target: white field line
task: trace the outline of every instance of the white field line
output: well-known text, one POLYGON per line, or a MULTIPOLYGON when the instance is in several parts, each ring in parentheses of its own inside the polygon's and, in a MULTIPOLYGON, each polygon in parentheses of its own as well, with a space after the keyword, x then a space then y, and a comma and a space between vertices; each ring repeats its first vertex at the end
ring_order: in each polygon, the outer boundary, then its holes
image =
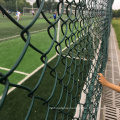
POLYGON ((67 56, 67 58, 73 58, 79 60, 80 59, 84 59, 82 60, 87 61, 87 59, 85 58, 73 57, 67 56))
POLYGON ((46 30, 48 29, 44 29, 40 30, 31 32, 29 33, 34 33, 41 32, 46 30))
MULTIPOLYGON (((25 75, 29 75, 30 74, 23 72, 14 70, 16 71, 13 72, 25 75)), ((0 67, 0 69, 8 71, 11 69, 0 67)))
MULTIPOLYGON (((43 67, 44 67, 44 64, 43 64, 40 66, 28 75, 17 84, 18 85, 20 85, 24 82, 34 74, 43 67)), ((8 92, 7 95, 11 92, 16 89, 16 87, 12 87, 8 92)), ((57 56, 58 55, 54 55, 53 57, 48 60, 48 63, 57 56)), ((2 97, 3 96, 0 96, 0 100, 2 97)))
MULTIPOLYGON (((0 40, 0 41, 4 41, 5 40, 14 38, 19 37, 20 37, 20 35, 16 35, 14 36, 1 39, 0 40)), ((48 29, 41 29, 43 30, 34 31, 29 33, 33 33, 31 34, 41 32, 46 30, 48 29)))
POLYGON ((1 39, 0 40, 1 41, 13 38, 19 37, 21 35, 18 35, 14 36, 1 39))

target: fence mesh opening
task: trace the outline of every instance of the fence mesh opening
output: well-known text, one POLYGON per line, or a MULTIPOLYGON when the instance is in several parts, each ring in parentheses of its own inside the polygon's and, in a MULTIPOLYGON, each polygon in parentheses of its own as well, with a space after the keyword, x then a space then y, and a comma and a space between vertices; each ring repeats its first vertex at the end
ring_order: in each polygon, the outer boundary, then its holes
MULTIPOLYGON (((18 34, 20 34, 21 38, 24 42, 24 46, 21 52, 12 66, 7 72, 0 71, 0 84, 3 88, 0 101, 0 109, 1 107, 0 116, 1 120, 25 119, 36 120, 40 119, 51 120, 53 119, 58 120, 68 120, 72 119, 77 120, 78 118, 82 120, 91 120, 96 119, 98 110, 99 102, 101 95, 102 87, 99 82, 97 73, 104 73, 105 68, 108 56, 108 48, 110 29, 111 20, 112 14, 112 6, 113 0, 81 0, 77 1, 61 0, 56 4, 56 8, 54 8, 54 11, 47 11, 43 10, 45 7, 45 0, 40 1, 36 0, 36 3, 38 7, 37 12, 31 22, 26 26, 23 25, 18 22, 5 10, 4 6, 0 5, 0 9, 3 14, 22 31, 18 34), (13 80, 10 80, 11 75, 15 73, 24 60, 28 50, 32 50, 37 56, 33 61, 35 61, 27 66, 27 70, 31 72, 23 82, 22 81, 18 84, 14 82, 20 77, 16 75, 13 80), (46 25, 46 30, 40 31, 36 34, 32 34, 30 31, 38 21, 45 21, 46 25), (39 65, 37 70, 32 73, 30 70, 31 66, 35 66, 36 62, 36 59, 39 60, 39 65), (17 88, 15 90, 9 93, 9 90, 13 88, 17 88), (56 19, 52 20, 53 18, 53 14, 56 14, 56 19), (36 38, 32 36, 37 36, 36 38), (6 118, 6 114, 8 115, 6 118)), ((29 61, 33 56, 29 56, 25 60, 29 61)), ((37 30, 41 28, 43 24, 40 24, 39 27, 37 25, 37 30)), ((4 55, 0 57, 6 59, 4 55)))

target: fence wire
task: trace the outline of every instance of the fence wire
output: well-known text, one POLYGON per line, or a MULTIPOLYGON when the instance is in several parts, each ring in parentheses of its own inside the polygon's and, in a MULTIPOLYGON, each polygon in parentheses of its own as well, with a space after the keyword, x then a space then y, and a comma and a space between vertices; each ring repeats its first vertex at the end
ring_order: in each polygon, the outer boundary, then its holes
MULTIPOLYGON (((77 120, 78 118, 82 120, 95 120, 97 116, 98 108, 101 95, 102 87, 99 82, 97 73, 104 73, 105 68, 108 56, 108 48, 110 29, 111 20, 112 14, 112 6, 113 0, 80 0, 78 1, 60 0, 57 5, 57 10, 58 16, 54 22, 51 22, 46 16, 42 10, 43 9, 45 0, 40 1, 36 0, 36 3, 39 8, 37 13, 31 23, 26 27, 25 27, 20 24, 9 15, 1 5, 0 6, 1 11, 18 27, 23 31, 20 33, 21 37, 25 43, 25 45, 18 59, 10 70, 6 74, 0 73, 0 84, 3 84, 5 87, 0 102, 0 108, 4 107, 4 102, 7 97, 8 90, 10 86, 20 88, 24 91, 27 91, 28 99, 30 99, 29 108, 27 109, 26 116, 22 119, 31 119, 31 115, 33 111, 35 102, 37 101, 39 109, 45 109, 45 114, 44 118, 42 117, 40 112, 36 113, 38 115, 32 114, 39 118, 47 120, 47 119, 68 120, 72 119, 77 120), (40 76, 33 88, 24 85, 20 85, 14 84, 10 82, 8 77, 13 73, 21 62, 24 57, 28 47, 29 46, 41 55, 40 62, 44 63, 44 66, 39 74, 40 76), (31 42, 31 35, 29 30, 34 24, 40 15, 44 18, 49 25, 47 30, 49 37, 52 42, 48 49, 44 52, 34 46, 31 42), (36 94, 39 88, 45 87, 41 85, 42 81, 45 81, 46 74, 48 74, 50 79, 53 81, 52 89, 50 95, 44 98, 40 94, 36 94), (54 64, 48 63, 48 55, 53 47, 56 52, 56 58, 53 60, 54 64), (55 101, 53 96, 57 96, 59 93, 58 99, 55 101), (59 22, 60 20, 60 29, 57 27, 59 22), (58 33, 60 36, 58 40, 57 39, 58 33), (63 44, 65 45, 65 49, 63 49, 63 44), (42 101, 41 105, 38 103, 42 101), (49 69, 48 73, 45 72, 49 69)), ((43 90, 44 94, 47 93, 43 90)), ((39 39, 42 41, 40 37, 39 39)), ((8 107, 12 107, 12 105, 8 107)), ((49 84, 48 89, 50 85, 49 84)))

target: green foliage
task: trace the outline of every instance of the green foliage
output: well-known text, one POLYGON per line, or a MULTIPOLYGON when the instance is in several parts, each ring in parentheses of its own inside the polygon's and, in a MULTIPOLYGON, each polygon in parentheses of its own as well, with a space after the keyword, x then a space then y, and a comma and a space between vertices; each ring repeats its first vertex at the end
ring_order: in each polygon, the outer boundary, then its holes
MULTIPOLYGON (((43 11, 54 12, 56 9, 57 11, 57 2, 56 2, 53 0, 54 1, 49 0, 47 1, 45 1, 43 9, 43 11)), ((38 8, 37 3, 36 5, 36 1, 33 5, 34 8, 38 8)), ((40 1, 40 3, 41 3, 41 2, 40 1)))
POLYGON ((7 10, 17 11, 15 10, 17 9, 18 11, 18 9, 22 12, 23 11, 23 7, 31 7, 30 3, 25 1, 26 0, 7 0, 3 1, 5 0, 0 0, 0 5, 1 5, 7 10))
POLYGON ((118 10, 113 10, 113 17, 120 17, 120 9, 118 10))
POLYGON ((4 0, 0 0, 0 4, 3 6, 5 6, 5 1, 4 0))

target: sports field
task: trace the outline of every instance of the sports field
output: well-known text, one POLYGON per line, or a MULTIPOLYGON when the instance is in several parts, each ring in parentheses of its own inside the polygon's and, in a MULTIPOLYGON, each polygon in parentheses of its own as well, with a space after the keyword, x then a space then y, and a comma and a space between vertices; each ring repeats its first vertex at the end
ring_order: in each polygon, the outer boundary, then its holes
MULTIPOLYGON (((25 43, 21 38, 20 35, 21 30, 18 28, 9 20, 5 17, 3 19, 1 15, 0 24, 0 51, 1 55, 0 60, 0 72, 5 74, 6 73, 10 70, 15 63, 22 51, 24 47, 25 43), (14 36, 18 36, 16 37, 14 39, 14 36)), ((15 71, 8 78, 10 83, 15 84, 21 82, 24 78, 28 76, 26 80, 22 85, 28 87, 26 88, 34 89, 39 79, 42 72, 43 68, 37 70, 37 67, 38 68, 43 64, 40 59, 41 58, 41 54, 37 52, 30 47, 28 47, 27 51, 23 59, 15 71)), ((72 101, 73 108, 79 99, 79 98, 82 88, 84 84, 84 81, 80 81, 86 79, 90 66, 90 60, 88 63, 87 59, 89 51, 87 51, 87 47, 92 47, 89 44, 88 40, 84 40, 84 42, 83 43, 81 38, 81 42, 79 46, 80 57, 81 59, 84 55, 85 61, 84 59, 78 60, 80 59, 76 60, 75 61, 70 58, 67 58, 67 62, 68 66, 72 64, 71 69, 71 73, 73 73, 77 77, 73 79, 78 79, 79 77, 78 86, 75 84, 76 87, 73 88, 73 81, 69 79, 69 73, 67 73, 63 80, 66 85, 69 84, 68 88, 70 92, 72 89, 73 95, 77 96, 77 98, 72 101), (80 68, 80 73, 78 73, 79 70, 75 71, 74 64, 78 64, 77 65, 81 64, 80 68), (79 92, 75 92, 79 90, 79 92), (72 63, 73 60, 74 62, 72 63)), ((29 92, 23 89, 17 88, 7 96, 7 97, 0 113, 0 120, 11 120, 15 119, 20 120, 24 119, 26 115, 31 103, 31 99, 29 99, 27 95, 28 93, 29 92), (20 99, 15 99, 18 98, 20 99)), ((51 71, 51 69, 47 67, 44 78, 38 88, 34 96, 38 96, 40 98, 36 98, 30 117, 31 120, 37 120, 39 117, 41 120, 46 117, 47 105, 46 107, 42 105, 51 95, 55 83, 55 79, 54 77, 50 75, 51 71), (39 105, 40 107, 37 106, 39 105), (41 114, 36 114, 39 113, 41 114)), ((47 30, 46 30, 49 25, 44 19, 38 19, 34 26, 30 29, 31 37, 30 43, 44 53, 48 50, 52 43, 52 41, 48 34, 47 30)), ((62 88, 58 80, 56 84, 56 89, 51 101, 49 102, 54 106, 55 106, 59 100, 62 88)), ((66 90, 66 92, 64 91, 61 102, 58 106, 70 106, 71 96, 70 97, 66 90), (66 102, 67 98, 67 96, 70 100, 66 102)), ((31 22, 33 18, 29 16, 21 16, 21 18, 19 21, 20 25, 26 26, 31 22)), ((58 78, 60 78, 64 75, 65 65, 60 62, 57 67, 56 70, 58 73, 58 78)), ((56 55, 56 53, 55 48, 56 44, 55 42, 51 50, 47 56, 48 60, 54 56, 56 55)), ((56 62, 58 59, 57 55, 49 64, 52 67, 56 65, 56 62)), ((53 113, 48 115, 50 119, 54 117, 54 112, 55 111, 50 110, 50 113, 53 113)), ((5 86, 0 84, 0 94, 2 94, 5 86)), ((61 113, 57 116, 59 120, 63 117, 61 113)), ((63 50, 65 48, 65 44, 64 41, 61 45, 63 50)), ((71 114, 74 115, 75 109, 73 109, 72 111, 71 109, 71 114)), ((62 54, 66 54, 67 50, 64 50, 62 54)), ((66 43, 70 48, 70 42, 66 43)), ((71 55, 76 53, 76 51, 70 53, 71 55)), ((50 19, 51 22, 54 22, 54 19, 50 19)), ((66 36, 70 35, 69 30, 66 36)), ((53 34, 53 29, 51 29, 51 34, 53 34)), ((76 45, 71 45, 71 49, 74 46, 76 45)), ((63 60, 61 56, 60 61, 62 61, 63 60)), ((64 36, 60 35, 61 39, 64 36)), ((69 110, 63 110, 66 112, 69 110)), ((77 46, 76 49, 78 49, 77 46)))
MULTIPOLYGON (((32 99, 27 99, 29 98, 25 95, 29 93, 25 90, 24 90, 17 88, 16 90, 10 93, 7 97, 0 113, 0 116, 1 120, 5 120, 3 119, 10 120, 15 119, 19 120, 24 119, 26 115, 30 105, 32 99), (18 99, 16 101, 16 98, 20 98, 18 99), (14 116, 12 115, 13 113, 14 115, 14 116), (13 107, 10 107, 11 106, 13 107), (7 119, 8 118, 10 119, 7 119)), ((40 120, 44 119, 47 113, 47 104, 43 106, 44 100, 47 100, 51 94, 52 91, 54 86, 55 81, 53 77, 49 75, 51 69, 47 68, 45 74, 45 76, 35 94, 35 96, 41 97, 35 100, 34 106, 31 112, 30 119, 31 120, 36 120, 39 118, 40 120), (39 99, 42 98, 41 100, 39 99)), ((40 75, 42 71, 42 68, 25 82, 22 85, 27 87, 31 89, 35 88, 34 87, 37 83, 40 77, 40 75)), ((56 105, 59 100, 62 89, 62 86, 57 81, 56 89, 52 98, 50 101, 50 104, 54 105, 52 106, 56 105)), ((62 96, 61 101, 58 107, 62 107, 66 104, 66 108, 70 106, 71 96, 68 95, 68 99, 67 104, 66 103, 67 95, 67 90, 66 92, 64 91, 62 96)), ((75 100, 79 99, 79 97, 83 84, 84 86, 84 82, 80 80, 78 84, 81 86, 80 88, 79 86, 79 91, 77 94, 77 99, 72 101, 72 105, 74 105, 70 107, 74 107, 74 106, 77 101, 75 100)), ((58 75, 59 77, 63 75, 64 67, 64 65, 63 64, 59 64, 56 71, 62 71, 58 73, 58 75)), ((81 77, 84 77, 83 79, 84 79, 87 77, 87 73, 86 69, 90 66, 86 64, 88 63, 83 61, 82 61, 86 66, 84 70, 84 74, 81 73, 80 76, 81 76, 79 79, 82 79, 81 77)), ((54 119, 54 115, 55 113, 50 108, 50 112, 48 116, 48 119, 54 119)), ((54 66, 56 61, 58 58, 54 58, 49 64, 52 66, 54 66)), ((69 76, 67 74, 66 77, 63 79, 65 84, 67 85, 69 76)), ((76 84, 73 89, 72 93, 74 94, 72 95, 76 95, 77 85, 77 84, 76 84)), ((73 84, 72 80, 71 82, 70 80, 68 89, 71 90, 73 84)), ((62 118, 62 113, 59 113, 57 117, 58 120, 61 120, 62 118)), ((74 115, 75 108, 71 110, 69 111, 71 111, 70 113, 74 115)), ((75 74, 76 76, 75 80, 76 79, 78 75, 78 72, 76 72, 75 74)), ((68 110, 69 109, 65 109, 64 112, 67 112, 68 110)), ((79 63, 79 59, 78 61, 77 65, 79 63)), ((70 59, 69 63, 70 65, 70 61, 71 61, 70 59)), ((81 64, 81 68, 83 67, 81 64)), ((65 117, 67 120, 66 116, 65 117)), ((73 67, 74 69, 74 66, 73 67)))
MULTIPOLYGON (((5 16, 3 18, 1 12, 0 14, 0 27, 1 25, 0 30, 0 34, 1 32, 0 38, 0 42, 4 37, 4 39, 8 37, 19 36, 21 31, 21 29, 20 29, 5 16)), ((32 32, 43 30, 47 29, 47 28, 49 24, 43 19, 39 18, 29 31, 32 32)), ((20 20, 18 21, 22 26, 26 27, 31 22, 33 18, 31 14, 31 16, 25 16, 21 15, 20 20)), ((15 15, 12 14, 11 16, 16 20, 15 15)), ((48 20, 52 21, 50 22, 54 22, 53 18, 52 18, 48 20)))
MULTIPOLYGON (((6 16, 3 19, 2 14, 0 14, 1 15, 0 18, 0 50, 1 56, 0 63, 0 71, 4 71, 5 74, 14 64, 18 58, 22 51, 24 47, 25 43, 21 38, 20 35, 21 30, 17 27, 9 20, 8 20, 6 16)), ((30 30, 31 36, 31 41, 30 43, 34 45, 36 48, 40 48, 41 51, 46 52, 47 48, 48 49, 52 42, 48 35, 47 30, 46 30, 49 24, 43 19, 38 19, 37 21, 30 30), (39 38, 42 40, 41 42, 39 39, 39 38), (47 41, 47 45, 46 43, 47 41)), ((20 73, 17 72, 21 72, 21 77, 22 76, 26 77, 24 76, 28 75, 43 63, 40 62, 40 57, 42 56, 31 48, 29 46, 25 56, 22 61, 18 68, 16 69, 17 73, 15 72, 13 73, 16 74, 20 74, 20 73)), ((31 16, 21 16, 21 18, 19 21, 19 23, 25 27, 32 21, 33 17, 31 16)), ((48 56, 48 58, 50 58, 56 54, 55 51, 56 50, 51 50, 51 51, 48 56)), ((51 22, 54 22, 54 20, 50 18, 51 22)), ((1 90, 0 93, 1 95, 1 90)))

